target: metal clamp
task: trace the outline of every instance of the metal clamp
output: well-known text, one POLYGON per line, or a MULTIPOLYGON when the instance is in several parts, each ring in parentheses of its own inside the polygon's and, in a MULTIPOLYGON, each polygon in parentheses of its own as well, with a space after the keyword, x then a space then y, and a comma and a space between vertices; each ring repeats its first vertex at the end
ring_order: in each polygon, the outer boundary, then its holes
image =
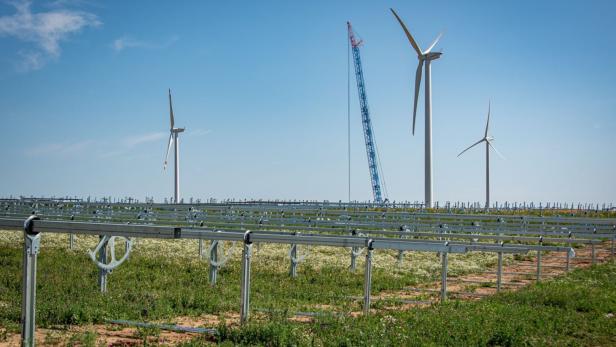
POLYGON ((366 242, 366 246, 367 250, 371 250, 370 251, 374 250, 373 244, 374 240, 372 239, 367 239, 366 242))
POLYGON ((30 245, 27 249, 27 255, 37 255, 40 251, 40 233, 33 230, 33 220, 40 220, 39 216, 33 215, 28 218, 24 223, 25 236, 30 241, 30 245))
POLYGON ((26 219, 24 223, 24 231, 29 235, 36 235, 40 233, 35 231, 33 229, 33 221, 36 220, 40 220, 40 218, 39 217, 35 215, 32 215, 26 219))
POLYGON ((94 250, 88 250, 88 253, 91 259, 96 265, 99 269, 104 270, 110 271, 116 268, 128 259, 130 253, 132 249, 132 239, 127 237, 119 236, 112 236, 106 235, 102 237, 97 246, 94 250), (121 238, 125 239, 126 249, 124 255, 120 259, 116 259, 115 250, 115 238, 121 238), (107 247, 107 244, 110 248, 110 259, 108 263, 102 262, 96 259, 96 255, 102 247, 107 247))
MULTIPOLYGON (((226 263, 232 256, 235 252, 236 247, 236 242, 232 240, 231 247, 226 251, 224 251, 224 246, 222 253, 225 256, 221 260, 215 261, 210 257, 209 261, 210 265, 218 268, 219 269, 226 264, 226 263)), ((208 254, 212 254, 212 253, 216 247, 222 247, 224 244, 224 242, 219 240, 213 240, 208 250, 208 254)), ((219 229, 217 232, 221 232, 219 229)))
MULTIPOLYGON (((289 250, 289 255, 291 262, 295 265, 305 260, 305 259, 308 255, 308 253, 306 250, 305 254, 301 255, 302 256, 297 256, 297 251, 298 249, 297 244, 293 244, 291 248, 289 250)), ((300 234, 301 233, 297 232, 296 231, 295 236, 299 236, 300 234)))
POLYGON ((252 244, 251 236, 252 232, 249 230, 248 230, 244 233, 243 238, 243 242, 246 244, 252 244))
MULTIPOLYGON (((360 255, 364 252, 365 248, 353 247, 352 247, 351 251, 353 256, 355 256, 355 257, 360 255)), ((359 237, 367 237, 367 235, 362 233, 356 232, 356 235, 359 237)), ((371 242, 371 239, 370 240, 371 242)))

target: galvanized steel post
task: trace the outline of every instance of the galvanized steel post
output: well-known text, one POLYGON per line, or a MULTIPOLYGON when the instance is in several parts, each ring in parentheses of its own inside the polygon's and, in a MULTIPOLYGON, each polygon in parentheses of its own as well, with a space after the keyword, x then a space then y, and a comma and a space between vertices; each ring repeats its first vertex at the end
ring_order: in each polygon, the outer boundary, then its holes
MULTIPOLYGON (((497 255, 498 255, 497 266, 497 279, 496 284, 497 288, 497 292, 500 292, 502 284, 502 276, 503 256, 503 252, 498 252, 497 255)), ((504 247, 504 244, 501 240, 500 245, 504 247)))
POLYGON ((218 249, 219 241, 217 240, 213 240, 210 247, 209 252, 209 264, 210 262, 209 271, 209 281, 212 286, 216 284, 217 279, 218 263, 218 249))
MULTIPOLYGON (((397 260, 397 264, 399 267, 402 263, 404 258, 404 252, 403 250, 399 250, 398 253, 397 260)), ((409 233, 410 231, 406 225, 403 225, 398 229, 402 232, 409 233)), ((400 237, 402 239, 407 237, 401 234, 400 237)))
POLYGON ((593 242, 591 245, 591 264, 594 265, 596 264, 596 256, 595 245, 593 242))
POLYGON ((354 272, 356 269, 356 252, 360 251, 358 247, 352 247, 351 252, 351 259, 350 270, 354 272))
MULTIPOLYGON (((69 234, 69 249, 72 250, 74 249, 75 245, 75 234, 71 234, 73 233, 69 234)), ((74 215, 71 215, 70 218, 71 221, 74 220, 74 215)))
POLYGON ((297 253, 297 244, 291 244, 290 255, 290 276, 294 278, 297 277, 297 266, 298 262, 297 253))
POLYGON ((371 287, 372 267, 373 243, 373 239, 369 239, 366 243, 366 257, 365 262, 364 285, 364 305, 363 310, 365 315, 369 314, 370 307, 371 301, 371 287))
MULTIPOLYGON (((109 271, 105 269, 101 268, 99 268, 99 273, 98 282, 101 294, 102 293, 106 293, 107 291, 107 276, 109 271)), ((99 262, 104 265, 107 261, 107 252, 106 250, 107 246, 107 242, 106 242, 100 247, 99 252, 99 262)), ((104 236, 100 235, 99 237, 101 243, 104 237, 104 236)))
POLYGON ((22 309, 21 316, 21 321, 22 329, 21 334, 22 346, 33 347, 35 344, 35 318, 36 296, 36 284, 37 256, 39 252, 41 235, 33 230, 33 221, 40 219, 36 216, 31 216, 24 222, 24 242, 23 265, 22 309))
POLYGON ((251 233, 249 230, 245 232, 243 242, 244 240, 244 245, 242 257, 242 265, 241 292, 241 298, 240 319, 240 323, 244 325, 247 321, 249 316, 250 290, 250 263, 251 259, 252 247, 251 233))
MULTIPOLYGON (((565 268, 566 272, 569 272, 570 270, 570 251, 567 251, 566 254, 566 263, 565 268)), ((572 234, 573 233, 569 232, 569 240, 571 240, 572 234)), ((571 247, 572 245, 569 241, 568 245, 571 247)))
MULTIPOLYGON (((443 302, 446 300, 447 286, 447 282, 448 260, 448 251, 447 253, 446 251, 441 253, 442 259, 442 268, 441 289, 441 302, 443 302)), ((444 244, 449 245, 449 241, 444 244)))
MULTIPOLYGON (((541 267, 542 257, 542 253, 541 249, 538 249, 537 252, 537 263, 536 276, 536 280, 538 283, 541 279, 541 267)), ((540 236, 539 241, 539 245, 542 246, 543 242, 543 236, 540 236)))
MULTIPOLYGON (((350 270, 354 272, 356 269, 356 258, 359 251, 359 248, 357 247, 352 247, 351 250, 351 257, 350 270)), ((357 231, 355 229, 351 230, 351 236, 355 236, 357 235, 357 231)))
POLYGON ((404 251, 400 250, 398 252, 397 260, 397 264, 399 267, 402 263, 404 258, 404 251))
POLYGON ((198 253, 199 259, 202 259, 203 257, 203 240, 201 239, 199 239, 198 244, 198 253))

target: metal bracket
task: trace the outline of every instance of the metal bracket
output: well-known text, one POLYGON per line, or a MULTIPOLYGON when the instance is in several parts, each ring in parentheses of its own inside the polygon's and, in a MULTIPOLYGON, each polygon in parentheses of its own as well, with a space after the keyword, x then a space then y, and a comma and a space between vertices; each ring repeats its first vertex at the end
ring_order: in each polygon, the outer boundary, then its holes
MULTIPOLYGON (((293 264, 297 264, 303 261, 304 261, 308 254, 307 250, 304 255, 298 256, 297 255, 297 251, 298 249, 297 244, 292 244, 290 249, 289 252, 289 256, 292 263, 293 264)), ((301 233, 297 232, 296 231, 295 236, 299 236, 300 234, 301 233)))
MULTIPOLYGON (((220 240, 213 240, 208 250, 208 254, 210 254, 209 262, 211 266, 213 266, 219 269, 226 264, 226 263, 232 256, 235 252, 236 246, 236 242, 234 241, 231 242, 231 247, 225 251, 223 246, 224 242, 220 240), (213 251, 219 247, 223 248, 221 253, 225 256, 220 260, 213 260, 211 256, 213 251)), ((220 230, 216 231, 220 233, 220 230)))
POLYGON ((28 239, 30 243, 30 247, 28 248, 27 253, 29 255, 38 255, 40 251, 40 241, 41 239, 39 234, 32 235, 30 234, 25 234, 28 239))
POLYGON ((39 217, 35 215, 32 215, 26 219, 24 223, 24 231, 29 235, 37 235, 38 233, 33 230, 33 221, 36 220, 40 220, 40 218, 39 217))
MULTIPOLYGON (((361 255, 364 252, 365 248, 353 247, 352 248, 352 255, 356 257, 357 256, 361 255)), ((357 233, 353 235, 355 235, 359 237, 367 237, 368 235, 358 232, 357 233)))
POLYGON ((252 244, 251 236, 252 232, 249 230, 248 230, 244 233, 243 240, 245 244, 252 244))
POLYGON ((132 239, 128 237, 118 236, 112 236, 106 235, 102 237, 97 246, 94 250, 88 250, 88 254, 97 267, 102 270, 110 271, 116 268, 128 259, 130 253, 132 249, 132 239), (115 249, 115 242, 116 238, 121 238, 125 239, 126 249, 124 255, 119 259, 116 258, 115 249), (96 256, 99 252, 102 247, 107 247, 108 245, 110 248, 110 255, 108 263, 102 262, 96 259, 96 256))

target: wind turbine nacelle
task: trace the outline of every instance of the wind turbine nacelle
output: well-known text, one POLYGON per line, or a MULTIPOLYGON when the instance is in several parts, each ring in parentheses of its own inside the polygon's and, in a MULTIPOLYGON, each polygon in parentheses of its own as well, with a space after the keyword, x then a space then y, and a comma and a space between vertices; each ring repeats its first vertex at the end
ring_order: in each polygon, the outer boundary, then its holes
POLYGON ((172 132, 176 133, 180 133, 185 131, 185 128, 175 128, 171 130, 173 131, 172 132))
POLYGON ((442 54, 442 52, 431 52, 426 54, 426 59, 430 60, 434 60, 439 59, 442 54))

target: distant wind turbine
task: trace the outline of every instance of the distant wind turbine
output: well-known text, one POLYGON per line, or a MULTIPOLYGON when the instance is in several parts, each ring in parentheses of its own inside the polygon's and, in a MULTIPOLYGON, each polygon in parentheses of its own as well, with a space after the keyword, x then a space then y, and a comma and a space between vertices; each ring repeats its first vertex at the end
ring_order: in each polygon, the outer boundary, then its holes
POLYGON ((458 156, 459 157, 465 152, 484 141, 486 145, 486 209, 489 209, 490 199, 490 183, 489 185, 490 179, 489 160, 490 146, 501 158, 505 159, 496 148, 490 143, 495 139, 488 135, 489 130, 490 114, 490 104, 489 102, 488 114, 484 137, 461 152, 458 156))
POLYGON ((433 186, 432 181, 432 134, 431 89, 431 61, 440 58, 442 52, 431 52, 443 34, 439 34, 433 43, 423 52, 403 22, 394 10, 390 9, 393 14, 402 27, 411 45, 417 53, 419 62, 416 72, 415 81, 414 103, 413 114, 412 132, 414 136, 416 119, 416 115, 418 99, 423 67, 425 61, 425 155, 425 201, 426 207, 432 207, 433 186))
POLYGON ((172 104, 171 92, 169 88, 169 100, 170 122, 170 135, 164 163, 164 170, 166 170, 169 154, 172 144, 174 144, 174 186, 174 203, 179 203, 180 199, 179 171, 179 133, 184 132, 185 128, 174 128, 174 116, 172 104))

